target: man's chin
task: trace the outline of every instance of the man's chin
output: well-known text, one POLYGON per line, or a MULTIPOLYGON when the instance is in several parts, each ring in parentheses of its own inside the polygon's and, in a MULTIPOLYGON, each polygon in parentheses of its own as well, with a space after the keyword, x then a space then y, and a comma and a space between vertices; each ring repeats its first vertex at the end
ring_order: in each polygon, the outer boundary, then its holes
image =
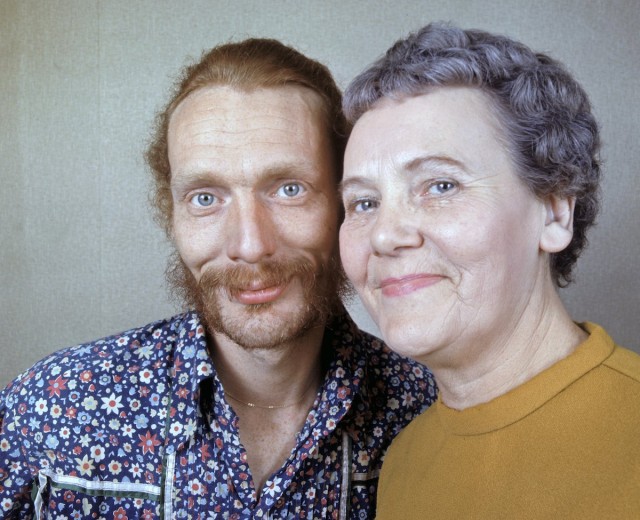
POLYGON ((287 344, 303 337, 314 327, 321 324, 324 319, 320 314, 307 306, 301 305, 298 309, 306 307, 306 312, 278 312, 273 302, 248 306, 240 312, 229 313, 217 312, 215 317, 210 315, 206 311, 202 313, 209 333, 213 336, 223 335, 240 347, 250 350, 258 349, 269 350, 280 348, 287 344))

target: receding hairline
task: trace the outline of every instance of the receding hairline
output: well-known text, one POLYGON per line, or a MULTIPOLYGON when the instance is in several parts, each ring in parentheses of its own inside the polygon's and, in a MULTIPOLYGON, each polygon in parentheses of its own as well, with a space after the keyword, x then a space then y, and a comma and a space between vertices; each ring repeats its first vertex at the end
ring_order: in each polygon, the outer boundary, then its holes
POLYGON ((200 86, 181 97, 175 101, 167 112, 168 118, 168 127, 170 127, 174 115, 184 104, 189 99, 207 92, 229 92, 240 95, 248 95, 262 91, 296 91, 302 94, 301 99, 306 102, 312 99, 316 101, 308 103, 310 110, 318 112, 322 117, 327 125, 330 123, 330 116, 328 104, 323 95, 316 90, 301 83, 289 83, 277 85, 237 85, 224 82, 212 83, 200 86), (307 96, 307 100, 303 99, 307 96))
MULTIPOLYGON (((331 118, 326 101, 320 93, 302 84, 285 84, 281 85, 241 87, 224 83, 204 85, 192 91, 178 102, 168 114, 167 129, 167 139, 172 131, 174 116, 183 110, 186 102, 195 96, 217 91, 222 92, 229 92, 241 99, 243 95, 248 95, 261 92, 294 91, 299 94, 299 99, 309 111, 315 120, 305 119, 310 125, 315 126, 321 139, 325 140, 331 154, 335 156, 335 151, 331 143, 331 118)), ((222 104, 229 101, 221 99, 222 104)), ((167 140, 167 152, 170 144, 167 140)))

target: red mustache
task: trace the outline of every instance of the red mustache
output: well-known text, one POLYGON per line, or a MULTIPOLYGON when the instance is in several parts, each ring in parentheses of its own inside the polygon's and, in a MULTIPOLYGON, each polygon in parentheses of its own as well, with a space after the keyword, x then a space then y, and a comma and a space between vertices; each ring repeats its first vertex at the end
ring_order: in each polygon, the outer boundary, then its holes
POLYGON ((232 266, 222 269, 211 269, 204 272, 199 282, 200 289, 206 292, 223 289, 231 296, 252 287, 257 281, 260 287, 270 287, 286 283, 294 277, 306 278, 315 276, 314 266, 310 261, 304 258, 274 260, 261 263, 255 266, 243 265, 232 266))

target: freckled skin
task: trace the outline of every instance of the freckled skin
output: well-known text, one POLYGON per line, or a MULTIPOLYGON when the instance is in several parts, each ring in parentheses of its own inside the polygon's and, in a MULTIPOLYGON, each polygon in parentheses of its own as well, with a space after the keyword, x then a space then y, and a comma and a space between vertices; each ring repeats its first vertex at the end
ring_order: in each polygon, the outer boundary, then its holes
MULTIPOLYGON (((228 87, 213 87, 197 91, 186 98, 174 112, 169 125, 169 156, 172 172, 171 186, 174 203, 173 234, 180 255, 197 280, 207 268, 222 268, 234 265, 257 266, 264 261, 302 256, 317 266, 327 265, 337 249, 338 205, 332 154, 319 108, 320 101, 316 94, 303 88, 291 87, 240 92, 228 87)), ((301 284, 295 279, 283 287, 262 287, 258 281, 246 288, 255 290, 233 298, 218 294, 223 321, 239 331, 250 330, 252 339, 258 334, 275 337, 302 312, 305 302, 301 284), (271 305, 268 312, 251 312, 249 303, 260 303, 261 298, 271 305)))
POLYGON ((282 465, 295 445, 296 435, 304 423, 322 377, 319 360, 325 317, 312 310, 311 300, 322 291, 336 293, 326 278, 335 274, 331 267, 337 259, 338 209, 335 162, 318 94, 298 86, 239 91, 229 87, 212 87, 193 92, 178 106, 170 121, 168 136, 173 204, 173 237, 181 258, 197 281, 210 271, 229 272, 227 268, 242 269, 241 285, 230 292, 217 288, 206 304, 214 308, 224 329, 211 330, 210 352, 218 375, 239 418, 240 434, 256 489, 259 493, 268 477, 282 465), (313 268, 313 283, 299 275, 284 278, 265 275, 264 264, 305 259, 313 268), (278 409, 249 408, 241 402, 293 405, 278 409))

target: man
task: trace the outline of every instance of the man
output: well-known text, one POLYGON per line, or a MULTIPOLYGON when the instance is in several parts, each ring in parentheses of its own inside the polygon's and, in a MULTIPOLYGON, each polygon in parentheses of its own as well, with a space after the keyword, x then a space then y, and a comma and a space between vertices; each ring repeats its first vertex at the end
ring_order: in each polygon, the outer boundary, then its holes
POLYGON ((169 275, 174 290, 197 310, 88 344, 58 352, 34 366, 5 390, 1 398, 0 505, 5 517, 90 518, 373 518, 377 480, 382 456, 394 435, 435 398, 434 382, 422 366, 397 357, 351 322, 339 301, 345 286, 337 251, 337 231, 341 214, 337 197, 347 126, 340 110, 341 96, 326 68, 274 40, 252 40, 216 47, 184 72, 175 94, 161 114, 147 156, 156 182, 155 199, 160 219, 177 250, 169 275))

